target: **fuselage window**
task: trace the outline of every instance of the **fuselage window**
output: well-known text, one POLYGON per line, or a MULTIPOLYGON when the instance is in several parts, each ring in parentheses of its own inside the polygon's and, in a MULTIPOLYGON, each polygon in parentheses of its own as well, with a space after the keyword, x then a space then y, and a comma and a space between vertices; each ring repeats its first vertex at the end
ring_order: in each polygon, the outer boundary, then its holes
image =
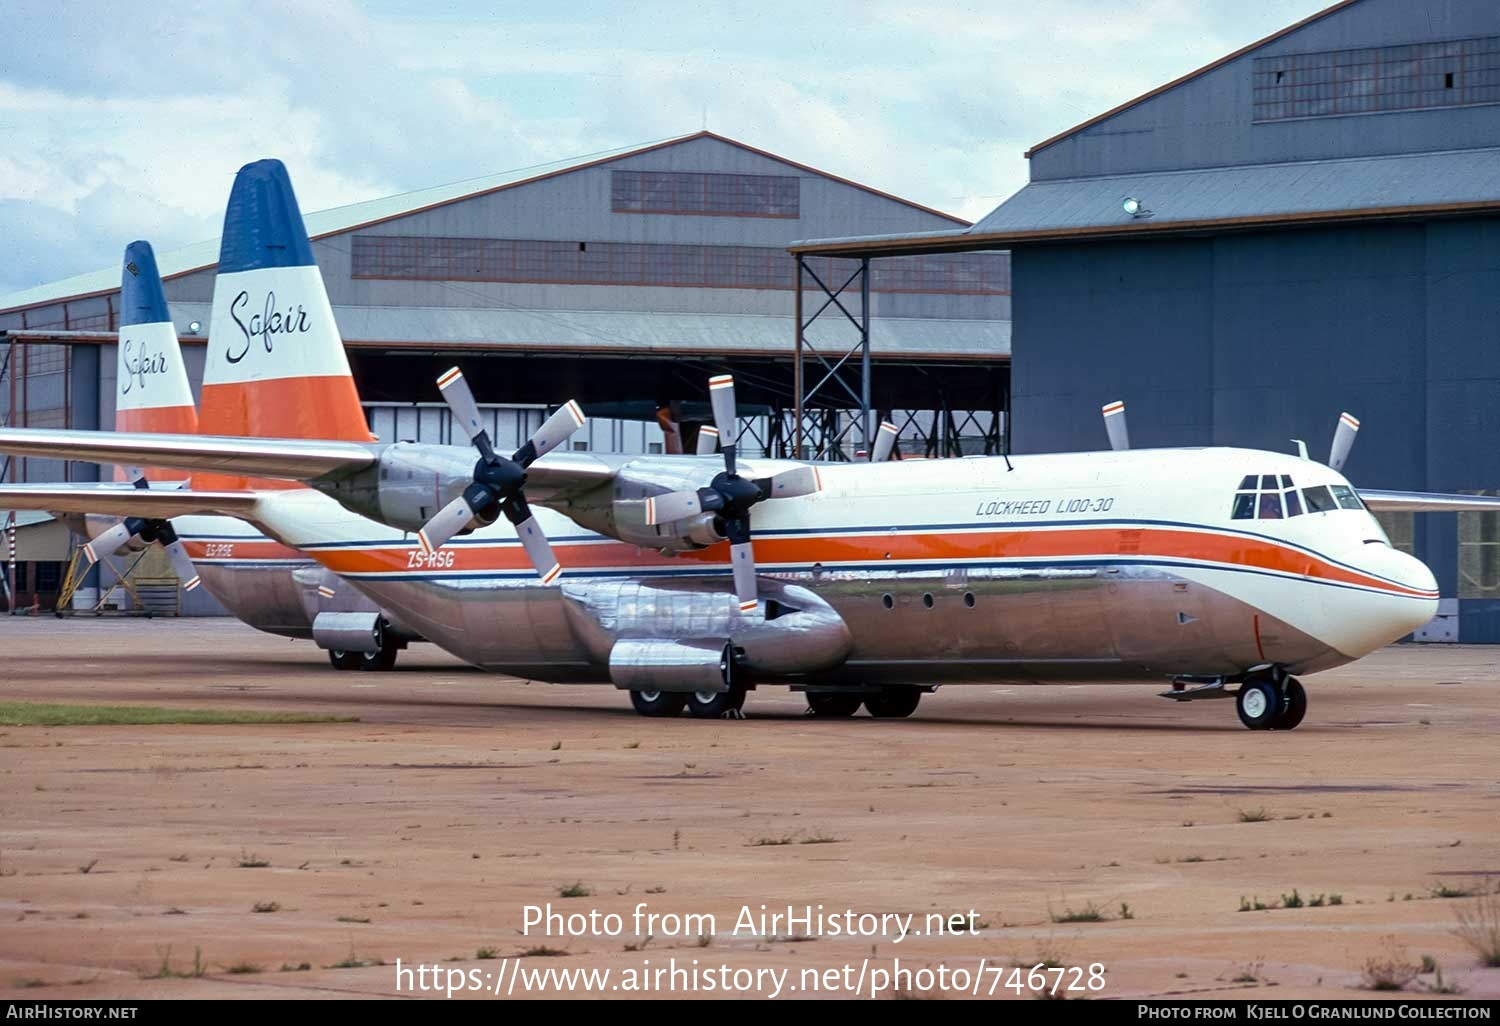
POLYGON ((1254 519, 1255 511, 1255 492, 1243 492, 1236 494, 1233 507, 1232 518, 1237 520, 1242 519, 1254 519))
POLYGON ((1303 489, 1302 495, 1305 499, 1308 512, 1313 513, 1330 511, 1338 508, 1338 504, 1326 486, 1317 486, 1303 489))
POLYGON ((1282 505, 1280 493, 1274 492, 1262 492, 1259 499, 1258 519, 1282 519, 1282 505))
MULTIPOLYGON (((1302 515, 1302 509, 1297 490, 1293 489, 1285 492, 1284 498, 1287 517, 1295 517, 1302 515)), ((1288 480, 1284 476, 1283 481, 1288 480)))
POLYGON ((1340 507, 1347 509, 1364 509, 1362 502, 1351 487, 1344 485, 1334 485, 1331 490, 1340 507))

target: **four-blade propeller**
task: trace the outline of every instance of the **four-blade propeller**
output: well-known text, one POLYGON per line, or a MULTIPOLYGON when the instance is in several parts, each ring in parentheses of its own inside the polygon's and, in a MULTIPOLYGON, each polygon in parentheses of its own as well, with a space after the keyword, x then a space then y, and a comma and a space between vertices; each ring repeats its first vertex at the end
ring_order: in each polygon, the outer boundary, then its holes
POLYGON ((710 379, 710 397, 725 469, 714 477, 709 486, 692 491, 670 492, 646 500, 646 522, 652 525, 677 522, 705 513, 715 514, 717 530, 730 542, 731 562, 736 596, 742 613, 754 610, 758 604, 750 509, 763 500, 808 495, 822 487, 816 467, 799 466, 767 478, 751 479, 740 476, 737 469, 737 418, 733 376, 723 375, 710 379))
MULTIPOLYGON (((169 520, 132 517, 121 521, 84 546, 83 553, 91 566, 98 562, 101 556, 113 552, 137 538, 146 543, 160 543, 167 555, 184 591, 192 591, 202 583, 191 559, 169 520)), ((127 474, 136 489, 149 489, 149 483, 140 468, 127 468, 127 474)))
POLYGON ((455 367, 438 378, 438 386, 452 413, 480 453, 471 484, 461 494, 431 518, 418 533, 418 541, 424 552, 432 553, 475 522, 492 523, 502 512, 515 527, 519 540, 544 583, 551 583, 561 572, 561 567, 526 501, 523 490, 527 478, 526 469, 539 458, 559 446, 585 423, 586 418, 576 402, 570 401, 553 414, 531 438, 508 459, 497 454, 481 421, 476 401, 460 370, 455 367))

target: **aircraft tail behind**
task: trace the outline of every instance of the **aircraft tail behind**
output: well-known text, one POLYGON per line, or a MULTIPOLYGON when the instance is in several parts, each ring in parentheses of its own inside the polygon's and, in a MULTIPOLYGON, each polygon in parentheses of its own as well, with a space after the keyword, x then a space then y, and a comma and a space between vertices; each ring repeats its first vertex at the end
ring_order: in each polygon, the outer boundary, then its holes
MULTIPOLYGON (((279 160, 267 159, 245 165, 237 174, 227 208, 214 293, 199 424, 203 434, 370 442, 371 437, 328 297, 285 166, 279 160)), ((198 474, 194 486, 206 488, 289 487, 290 483, 198 474)))
MULTIPOLYGON (((117 356, 115 431, 190 434, 198 432, 198 418, 176 331, 170 315, 152 247, 143 240, 127 245, 123 260, 119 336, 117 356)), ((149 480, 182 480, 183 471, 148 469, 144 473, 149 480)), ((115 479, 125 480, 124 468, 116 467, 115 479)))

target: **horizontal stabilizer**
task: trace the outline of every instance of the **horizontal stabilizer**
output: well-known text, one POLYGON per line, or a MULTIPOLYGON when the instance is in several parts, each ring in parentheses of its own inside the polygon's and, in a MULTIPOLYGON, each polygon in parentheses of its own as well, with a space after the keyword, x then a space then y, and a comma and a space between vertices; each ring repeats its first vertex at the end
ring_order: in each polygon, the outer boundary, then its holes
POLYGON ((373 444, 348 441, 310 441, 291 439, 257 439, 222 436, 179 435, 48 429, 0 428, 0 452, 20 456, 171 468, 190 471, 222 471, 249 477, 282 478, 301 481, 353 472, 372 465, 377 460, 373 444))
POLYGON ((206 491, 122 488, 105 483, 91 487, 44 485, 0 485, 0 509, 39 510, 55 513, 97 514, 148 519, 167 519, 178 516, 219 514, 243 518, 251 514, 259 501, 258 493, 247 491, 206 491))

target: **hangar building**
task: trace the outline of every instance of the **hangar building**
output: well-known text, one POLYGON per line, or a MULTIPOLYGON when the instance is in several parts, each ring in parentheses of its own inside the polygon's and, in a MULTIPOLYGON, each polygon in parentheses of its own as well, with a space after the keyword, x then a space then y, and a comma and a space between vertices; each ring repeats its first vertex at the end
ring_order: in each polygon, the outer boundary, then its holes
MULTIPOLYGON (((794 262, 785 249, 794 238, 871 232, 921 232, 966 227, 968 222, 709 132, 699 133, 306 215, 308 229, 374 430, 381 438, 451 441, 448 413, 439 401, 434 378, 455 361, 464 367, 479 400, 493 411, 497 445, 517 445, 539 422, 544 408, 576 397, 593 417, 574 447, 617 452, 659 451, 667 444, 656 416, 660 407, 685 426, 707 418, 707 378, 725 371, 736 373, 750 451, 785 451, 786 423, 794 406, 794 262)), ((876 403, 882 412, 905 411, 903 450, 929 454, 960 443, 938 429, 955 410, 978 415, 968 447, 995 451, 1008 382, 1010 291, 1007 254, 924 255, 883 264, 870 278, 870 342, 876 403)), ((116 266, 0 298, 0 421, 17 426, 87 428, 112 425, 120 268, 116 266)), ((219 242, 156 253, 194 387, 199 385, 219 242)), ((91 480, 97 471, 87 465, 0 457, 0 481, 91 480)), ((846 351, 851 321, 826 317, 807 329, 830 355, 846 351)), ((821 393, 835 416, 852 391, 826 388, 821 393)), ((814 269, 830 282, 846 275, 840 261, 825 261, 814 269)), ((56 581, 55 569, 38 568, 28 579, 56 581)), ((838 367, 837 377, 858 372, 855 360, 838 367)), ((842 300, 861 318, 857 293, 842 300)))
MULTIPOLYGON (((1474 492, 1500 490, 1500 5, 1490 0, 1347 0, 1032 147, 1028 185, 973 227, 914 236, 812 241, 793 245, 802 256, 880 257, 1009 249, 1014 283, 1012 391, 1015 452, 1104 448, 1100 404, 1125 399, 1135 446, 1230 445, 1286 450, 1300 437, 1323 459, 1341 410, 1362 419, 1361 432, 1345 471, 1358 487, 1474 492)), ((1444 608, 1424 637, 1500 643, 1500 516, 1467 514, 1385 515, 1391 540, 1429 562, 1440 582, 1444 608)))

